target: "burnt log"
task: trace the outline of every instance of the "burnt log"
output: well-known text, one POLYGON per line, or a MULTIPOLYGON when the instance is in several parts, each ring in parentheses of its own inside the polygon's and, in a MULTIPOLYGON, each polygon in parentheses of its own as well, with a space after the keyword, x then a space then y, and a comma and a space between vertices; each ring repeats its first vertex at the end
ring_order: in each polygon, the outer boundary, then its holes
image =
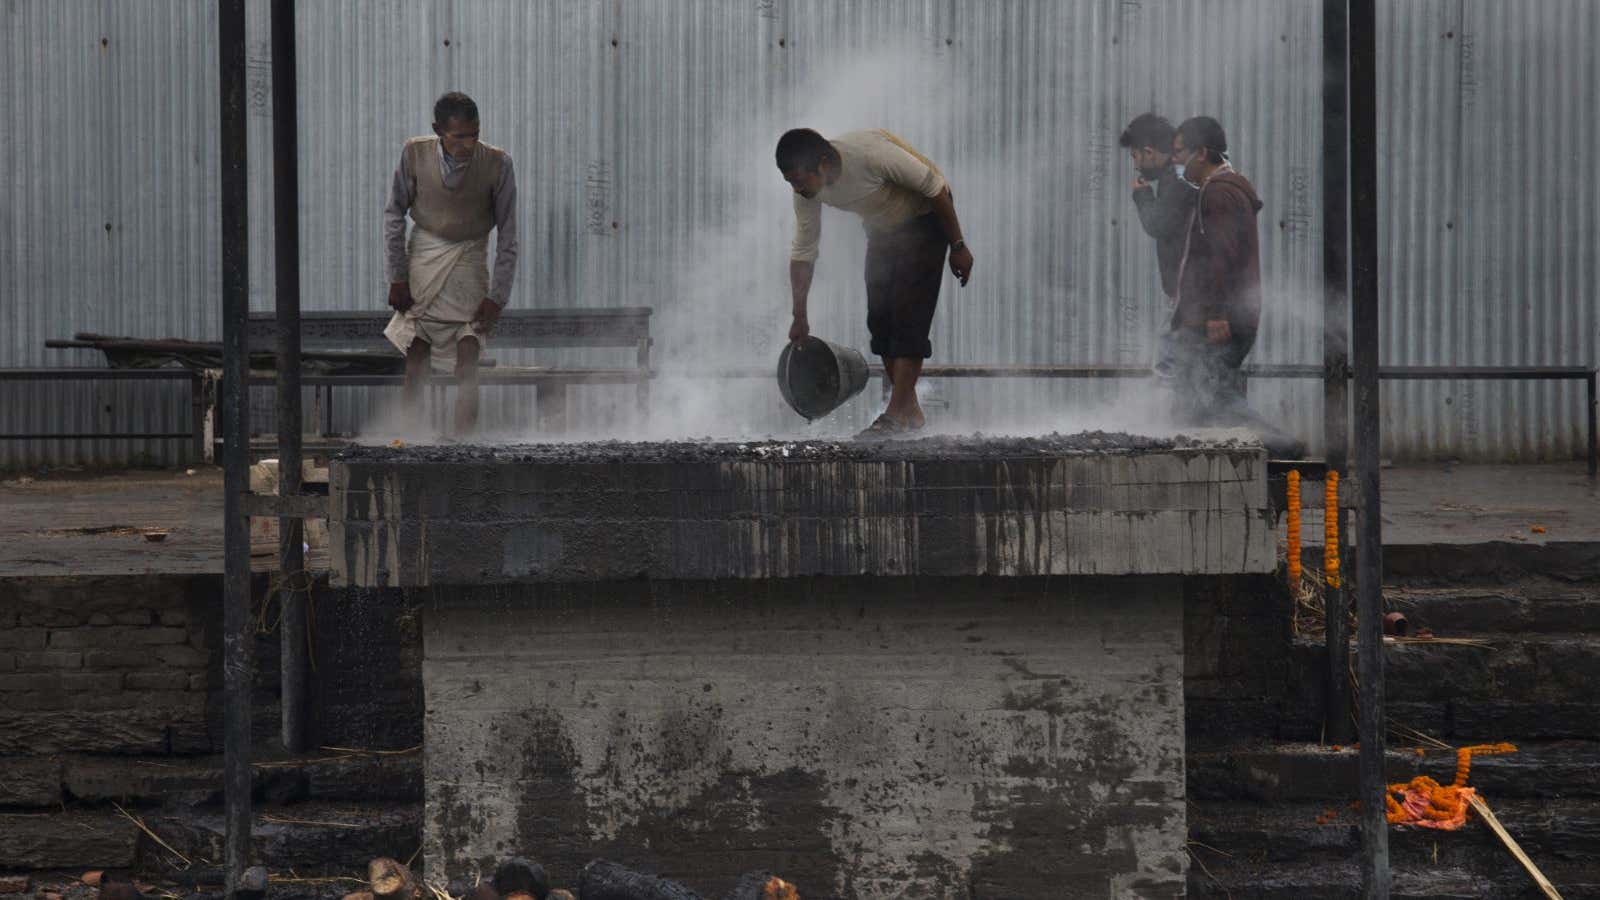
POLYGON ((581 900, 703 900, 698 894, 677 882, 637 872, 607 860, 597 859, 586 865, 580 875, 578 895, 581 900))
POLYGON ((518 893, 528 894, 535 900, 546 900, 550 890, 548 876, 543 866, 521 857, 512 857, 503 861, 496 870, 493 879, 493 887, 503 898, 518 893))
POLYGON ((103 871, 98 879, 98 900, 143 900, 143 894, 127 872, 117 871, 103 871))

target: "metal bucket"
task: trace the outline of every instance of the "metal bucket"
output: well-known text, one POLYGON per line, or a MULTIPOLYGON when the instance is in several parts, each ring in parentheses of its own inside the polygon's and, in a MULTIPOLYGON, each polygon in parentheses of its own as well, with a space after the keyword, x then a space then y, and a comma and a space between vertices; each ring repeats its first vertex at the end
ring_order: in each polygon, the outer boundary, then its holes
POLYGON ((868 378, 866 361, 859 352, 809 335, 799 343, 789 342, 780 353, 777 375, 782 396, 795 411, 808 420, 820 418, 838 408, 865 388, 868 378))

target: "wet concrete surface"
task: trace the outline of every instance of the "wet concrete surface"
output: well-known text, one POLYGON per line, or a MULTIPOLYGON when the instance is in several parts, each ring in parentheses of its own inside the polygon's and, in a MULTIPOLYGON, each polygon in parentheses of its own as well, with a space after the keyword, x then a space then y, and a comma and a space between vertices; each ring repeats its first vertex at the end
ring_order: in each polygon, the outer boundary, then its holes
POLYGON ((222 513, 222 470, 207 467, 190 476, 183 470, 142 470, 97 474, 65 474, 0 482, 0 574, 18 576, 59 575, 123 575, 156 572, 167 574, 220 574, 223 556, 222 513), (141 532, 146 529, 168 530, 168 536, 159 543, 147 541, 141 532))
POLYGON ((1600 541, 1600 479, 1590 478, 1582 462, 1544 465, 1406 466, 1381 471, 1385 544, 1464 544, 1500 541, 1535 544, 1600 541))
MULTIPOLYGON (((1590 478, 1582 461, 1572 463, 1507 465, 1408 465, 1382 469, 1380 476, 1384 546, 1510 544, 1545 545, 1600 542, 1600 479, 1590 478)), ((1324 520, 1319 508, 1307 507, 1302 519, 1306 544, 1321 544, 1324 520)), ((1352 478, 1340 486, 1345 495, 1356 488, 1352 478)))
MULTIPOLYGON (((140 470, 105 472, 66 472, 39 477, 15 477, 0 481, 0 576, 76 575, 91 576, 146 574, 184 575, 221 574, 223 567, 223 472, 215 466, 186 470, 140 470), (145 539, 144 531, 163 530, 168 535, 158 543, 145 539)), ((277 567, 271 556, 252 559, 252 569, 262 571, 277 567)), ((324 552, 309 560, 313 571, 327 569, 324 552)))

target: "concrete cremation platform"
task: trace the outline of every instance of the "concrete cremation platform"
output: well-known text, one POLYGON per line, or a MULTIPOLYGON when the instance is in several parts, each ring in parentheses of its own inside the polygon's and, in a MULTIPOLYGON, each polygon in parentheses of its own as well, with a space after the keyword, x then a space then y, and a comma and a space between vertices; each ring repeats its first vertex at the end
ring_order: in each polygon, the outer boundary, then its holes
POLYGON ((1184 579, 1271 571, 1276 547, 1267 509, 1265 455, 1260 447, 1094 434, 1019 439, 937 438, 893 443, 601 444, 353 449, 331 467, 333 577, 349 585, 425 588, 426 867, 431 877, 471 876, 511 852, 537 857, 568 883, 587 859, 602 855, 681 880, 717 897, 745 870, 768 868, 797 883, 804 897, 964 897, 1182 896, 1185 877, 1183 599, 1184 579))

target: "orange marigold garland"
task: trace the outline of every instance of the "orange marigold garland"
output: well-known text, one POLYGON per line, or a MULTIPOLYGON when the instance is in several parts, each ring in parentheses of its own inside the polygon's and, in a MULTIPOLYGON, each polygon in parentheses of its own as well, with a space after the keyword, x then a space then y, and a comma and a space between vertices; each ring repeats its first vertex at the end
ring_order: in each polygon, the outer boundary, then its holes
POLYGON ((1476 790, 1466 786, 1473 754, 1488 755, 1516 752, 1517 748, 1508 742, 1464 747, 1457 751, 1457 767, 1453 783, 1444 787, 1428 776, 1419 776, 1406 783, 1389 785, 1386 798, 1387 822, 1396 825, 1408 825, 1445 830, 1456 830, 1464 824, 1470 798, 1476 796, 1476 790))
POLYGON ((1301 494, 1300 473, 1296 470, 1288 472, 1287 481, 1288 534, 1287 565, 1288 582, 1291 589, 1298 587, 1302 576, 1301 543, 1301 494))
POLYGON ((1326 474, 1325 485, 1325 523, 1324 562, 1325 580, 1329 588, 1341 588, 1339 545, 1338 471, 1330 469, 1326 474))
POLYGON ((764 885, 761 896, 762 900, 799 900, 799 895, 795 886, 776 876, 771 876, 764 885))

